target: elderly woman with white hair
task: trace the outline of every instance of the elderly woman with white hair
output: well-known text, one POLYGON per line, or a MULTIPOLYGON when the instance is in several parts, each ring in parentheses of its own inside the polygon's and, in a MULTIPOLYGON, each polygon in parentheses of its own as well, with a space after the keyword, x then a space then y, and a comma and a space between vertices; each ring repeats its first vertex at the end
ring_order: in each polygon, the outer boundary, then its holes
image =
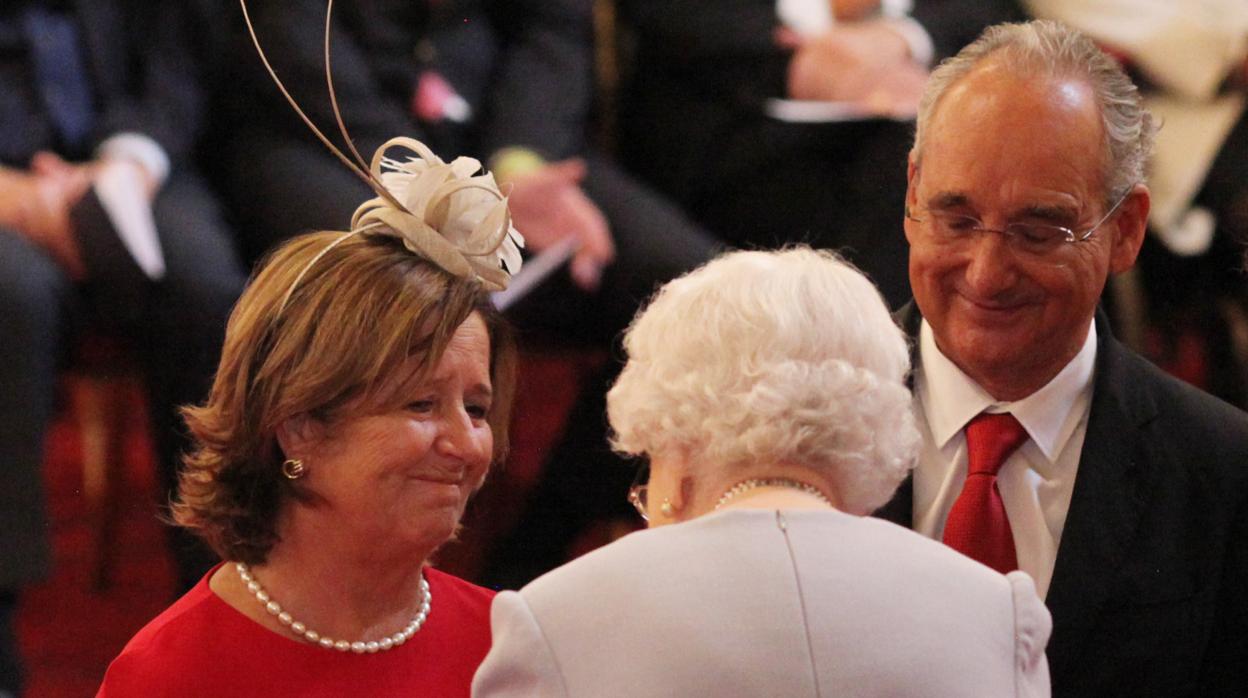
POLYGON ((624 339, 629 361, 607 400, 617 450, 649 459, 649 481, 635 486, 629 496, 651 525, 541 577, 518 592, 499 593, 492 606, 493 647, 474 679, 473 696, 1042 696, 1050 693, 1044 649, 1052 623, 1025 573, 1000 574, 932 540, 866 515, 888 500, 914 460, 917 438, 906 382, 910 351, 876 290, 864 276, 832 253, 796 248, 775 252, 732 252, 665 286, 635 320, 624 339))

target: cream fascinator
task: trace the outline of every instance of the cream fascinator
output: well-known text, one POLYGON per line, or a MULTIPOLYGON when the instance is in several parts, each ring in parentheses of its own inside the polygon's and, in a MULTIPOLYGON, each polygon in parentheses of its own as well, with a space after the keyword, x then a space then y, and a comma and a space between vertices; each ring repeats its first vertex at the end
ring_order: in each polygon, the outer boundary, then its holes
POLYGON ((364 162, 343 122, 333 86, 330 55, 330 34, 333 0, 327 0, 324 55, 328 91, 337 125, 354 161, 333 144, 299 107, 271 66, 252 25, 245 0, 239 0, 248 30, 262 63, 289 104, 324 145, 372 188, 378 196, 363 203, 353 214, 351 230, 319 252, 297 276, 281 305, 283 309, 306 273, 321 257, 347 238, 357 234, 384 235, 401 239, 406 249, 456 276, 478 279, 488 291, 505 290, 512 275, 520 270, 524 239, 513 226, 507 202, 492 175, 484 171, 479 160, 462 156, 447 164, 419 140, 401 137, 390 139, 377 150, 369 164, 364 162), (406 149, 407 155, 390 156, 390 152, 406 149))

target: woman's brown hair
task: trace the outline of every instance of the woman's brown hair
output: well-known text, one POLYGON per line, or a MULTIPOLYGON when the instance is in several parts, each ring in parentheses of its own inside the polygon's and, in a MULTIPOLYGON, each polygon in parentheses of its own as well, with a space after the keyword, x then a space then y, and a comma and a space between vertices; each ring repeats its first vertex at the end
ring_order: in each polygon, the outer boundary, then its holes
POLYGON ((494 398, 488 420, 494 434, 494 463, 506 456, 516 356, 513 335, 478 280, 455 277, 405 249, 399 240, 385 236, 319 232, 293 238, 277 248, 259 268, 231 314, 219 367, 206 404, 182 409, 196 446, 184 459, 178 501, 172 506, 175 522, 198 533, 222 558, 259 565, 277 541, 276 520, 286 502, 303 497, 296 484, 281 475, 283 456, 274 436, 280 423, 304 414, 326 422, 366 409, 385 411, 400 397, 387 390, 411 357, 417 358, 423 372, 436 365, 456 329, 475 311, 483 318, 490 338, 490 372, 494 398))

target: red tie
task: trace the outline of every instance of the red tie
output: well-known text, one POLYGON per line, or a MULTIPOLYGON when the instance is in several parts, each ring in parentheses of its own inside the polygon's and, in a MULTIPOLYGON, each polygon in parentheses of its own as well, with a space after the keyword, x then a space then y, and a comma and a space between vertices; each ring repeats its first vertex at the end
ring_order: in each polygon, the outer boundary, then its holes
POLYGON ((1024 427, 1010 414, 985 414, 977 415, 966 427, 968 458, 968 474, 962 491, 954 503, 946 522, 943 539, 946 544, 958 551, 1003 573, 1018 569, 1012 533, 997 483, 997 473, 1006 460, 1028 437, 1024 427))

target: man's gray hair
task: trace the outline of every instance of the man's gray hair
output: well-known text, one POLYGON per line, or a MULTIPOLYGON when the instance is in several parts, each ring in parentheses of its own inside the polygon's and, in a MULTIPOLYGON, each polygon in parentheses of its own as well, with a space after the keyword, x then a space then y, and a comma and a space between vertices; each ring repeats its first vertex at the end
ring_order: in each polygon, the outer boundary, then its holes
POLYGON ((1045 20, 1015 24, 1001 24, 988 28, 979 38, 945 61, 932 73, 919 106, 915 141, 912 153, 915 163, 920 163, 926 128, 942 98, 952 86, 989 58, 1001 61, 1007 68, 1025 76, 1071 77, 1081 80, 1090 87, 1099 106, 1104 131, 1102 179, 1106 206, 1115 201, 1137 182, 1143 182, 1156 128, 1151 115, 1143 106, 1138 89, 1115 60, 1106 54, 1087 36, 1061 23, 1045 20))

